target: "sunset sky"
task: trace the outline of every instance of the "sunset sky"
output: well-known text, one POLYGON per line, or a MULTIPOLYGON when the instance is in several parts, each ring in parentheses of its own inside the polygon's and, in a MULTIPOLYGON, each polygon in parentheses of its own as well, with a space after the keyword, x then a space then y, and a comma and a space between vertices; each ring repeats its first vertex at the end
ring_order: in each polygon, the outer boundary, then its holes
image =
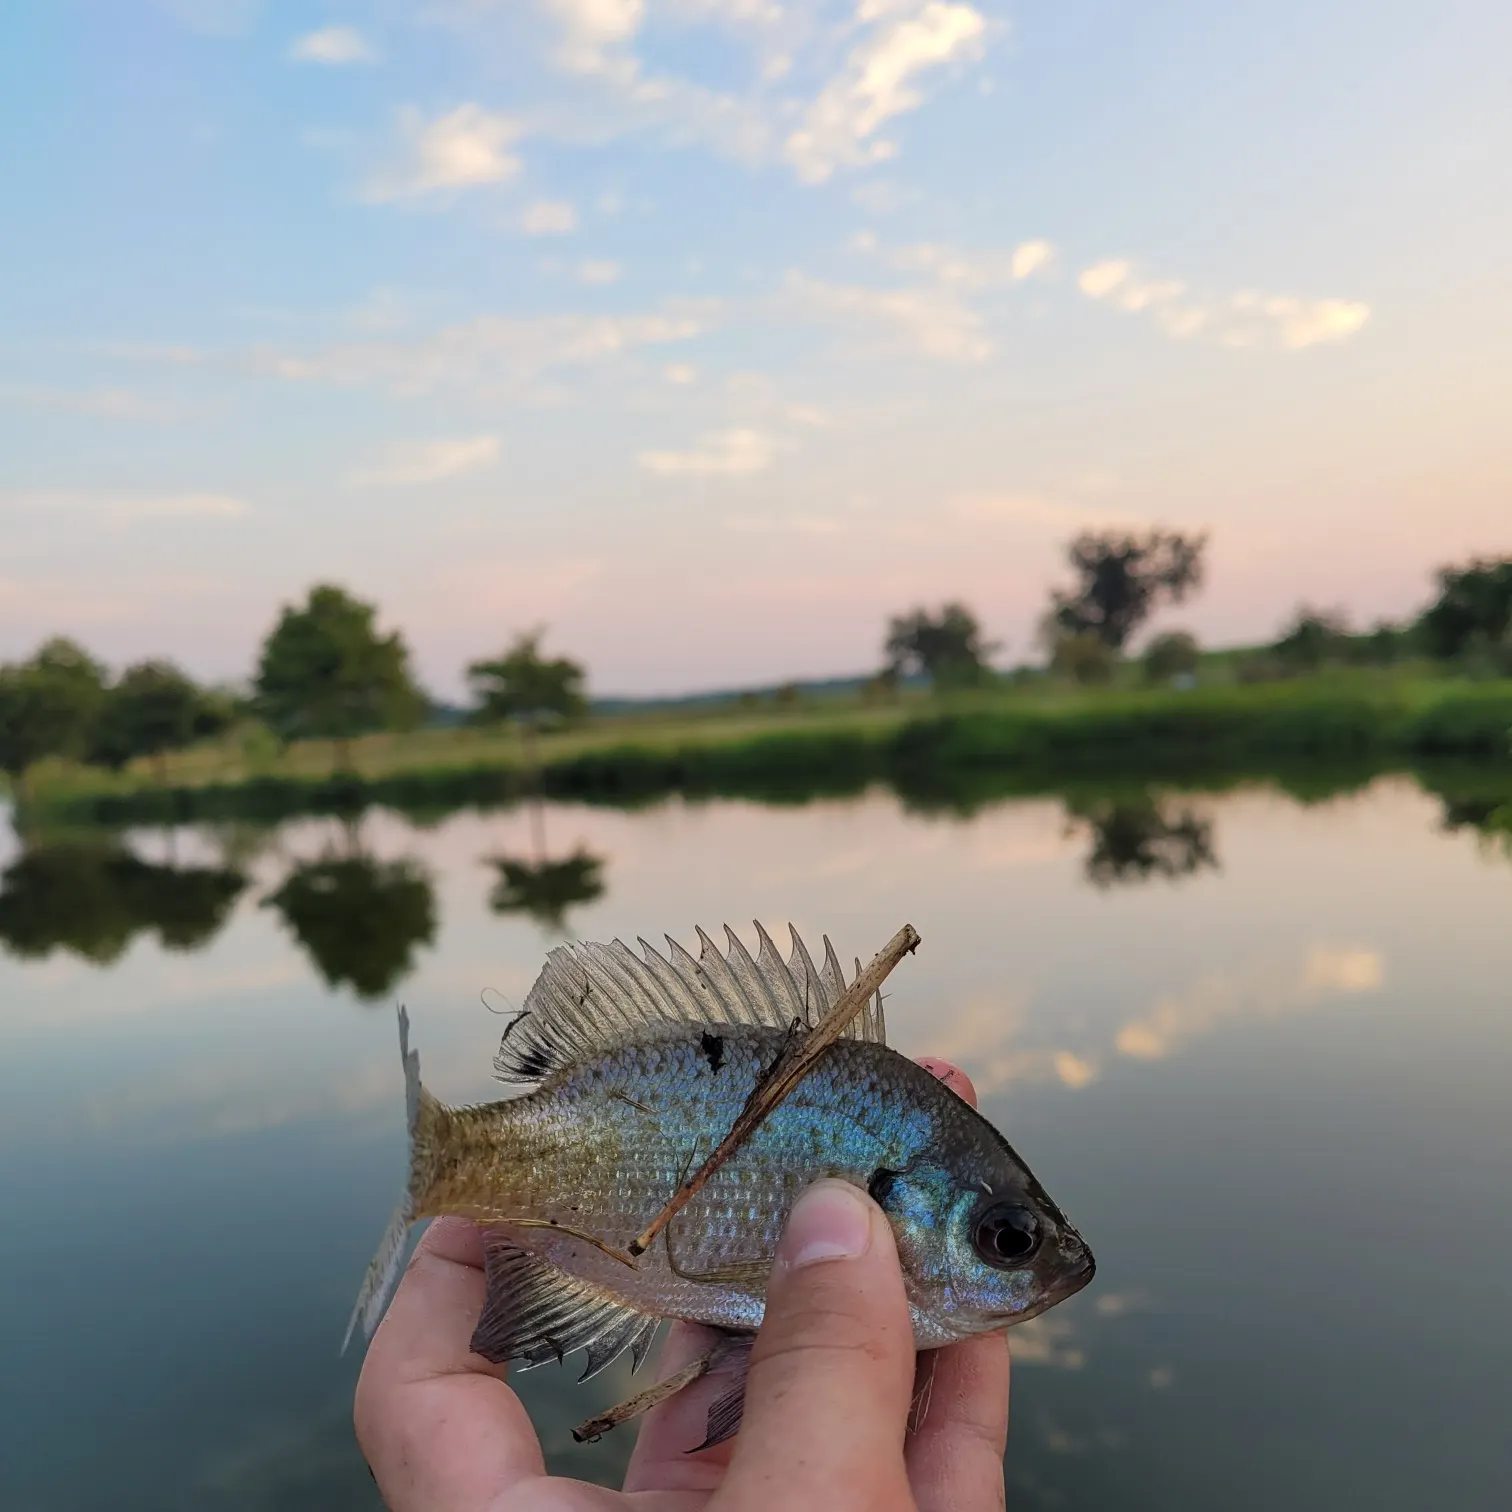
POLYGON ((1440 561, 1512 549, 1512 12, 1504 0, 1275 0, 1263 6, 1176 0, 372 0, 310 5, 233 0, 14 0, 0 28, 0 658, 26 654, 46 633, 75 633, 112 664, 161 652, 208 678, 244 677, 279 606, 320 578, 344 582, 405 631, 428 687, 456 697, 461 665, 539 621, 603 693, 678 691, 864 670, 876 663, 887 613, 964 598, 1014 660, 1026 656, 1067 538, 1085 524, 1162 524, 1212 533, 1204 594, 1166 619, 1216 642, 1269 636, 1303 599, 1371 620, 1416 609, 1440 561))

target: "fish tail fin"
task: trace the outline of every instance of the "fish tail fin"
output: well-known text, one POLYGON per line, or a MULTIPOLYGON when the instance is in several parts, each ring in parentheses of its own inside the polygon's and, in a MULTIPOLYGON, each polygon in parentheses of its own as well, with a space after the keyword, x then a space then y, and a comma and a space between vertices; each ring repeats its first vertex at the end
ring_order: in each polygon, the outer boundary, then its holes
POLYGON ((448 1110, 423 1087, 420 1080, 418 1052, 409 1048, 409 1021, 406 1009, 401 1006, 398 1015, 401 1058, 404 1066, 409 1153, 409 1174, 406 1188, 394 1210, 365 1275, 341 1346, 344 1354, 360 1321, 364 1338, 371 1338, 385 1311, 400 1274, 408 1233, 435 1178, 439 1154, 449 1122, 448 1110))

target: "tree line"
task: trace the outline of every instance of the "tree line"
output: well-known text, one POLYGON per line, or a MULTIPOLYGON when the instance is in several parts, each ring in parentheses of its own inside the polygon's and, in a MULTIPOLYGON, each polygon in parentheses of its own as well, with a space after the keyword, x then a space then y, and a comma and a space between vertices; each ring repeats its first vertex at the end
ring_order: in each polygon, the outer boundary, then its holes
MULTIPOLYGON (((433 718, 437 708, 419 686, 402 633, 379 628, 377 607, 330 583, 312 586, 303 602, 285 606, 262 644, 255 672, 246 690, 202 687, 169 660, 151 659, 126 667, 117 678, 74 640, 51 638, 27 660, 0 665, 0 768, 24 789, 27 770, 44 757, 57 756, 118 768, 215 736, 241 720, 256 719, 281 742, 314 737, 335 741, 341 765, 350 764, 350 741, 368 732, 411 729, 433 718)), ((1084 685, 1110 681, 1138 634, 1161 607, 1184 602, 1204 584, 1206 535, 1153 530, 1084 532, 1066 546, 1071 582, 1054 589, 1037 631, 1046 672, 1084 685)), ((1512 556, 1439 569, 1437 598, 1414 620, 1355 633, 1340 612, 1302 607, 1274 643, 1241 659, 1235 673, 1248 681, 1295 674, 1333 662, 1386 663, 1421 655, 1512 676, 1512 556)), ((481 725, 513 721, 527 731, 580 718, 587 710, 585 669, 571 658, 547 656, 537 628, 464 669, 471 700, 464 717, 481 725)), ((955 601, 934 612, 921 608, 890 620, 883 647, 884 664, 868 691, 889 695, 905 677, 920 675, 941 691, 981 685, 1000 677, 990 664, 1001 647, 987 639, 972 610, 955 601)), ((1192 678, 1202 650, 1190 632, 1175 630, 1152 638, 1140 657, 1146 677, 1160 684, 1192 678)))
MULTIPOLYGON (((1467 671, 1512 677, 1512 558, 1477 557, 1467 564, 1438 569, 1436 598, 1414 619, 1400 623, 1381 621, 1365 633, 1354 631, 1342 611, 1300 606, 1274 642, 1238 657, 1234 673, 1243 681, 1258 681, 1316 670, 1328 664, 1385 665, 1419 656, 1459 664, 1467 671)), ((1046 671, 1084 685, 1110 681, 1136 635, 1162 606, 1181 603, 1202 588, 1207 536, 1154 529, 1147 532, 1087 531, 1070 542, 1065 553, 1073 582, 1054 589, 1036 632, 1046 671)), ((980 686, 998 677, 989 663, 998 646, 986 640, 980 623, 967 605, 952 601, 933 613, 921 608, 890 621, 883 649, 884 667, 870 686, 873 692, 888 693, 907 675, 923 675, 937 690, 980 686)), ((1173 630, 1151 638, 1140 659, 1147 681, 1165 684, 1194 678, 1202 650, 1190 631, 1173 630)))
MULTIPOLYGON (((259 720, 281 743, 309 737, 333 740, 345 765, 352 738, 375 731, 412 729, 431 718, 435 706, 418 685, 403 635, 379 629, 376 609, 335 584, 314 585, 303 603, 285 606, 263 644, 249 690, 202 687, 180 668, 163 658, 138 662, 112 679, 104 665, 71 639, 52 637, 27 660, 0 665, 0 769, 24 787, 27 770, 47 756, 63 757, 119 769, 138 757, 155 758, 218 734, 244 718, 259 720)), ((532 728, 541 723, 575 719, 587 710, 584 668, 567 658, 550 658, 541 652, 541 630, 525 632, 497 656, 471 663, 465 671, 473 697, 467 717, 484 724, 513 720, 532 728)))

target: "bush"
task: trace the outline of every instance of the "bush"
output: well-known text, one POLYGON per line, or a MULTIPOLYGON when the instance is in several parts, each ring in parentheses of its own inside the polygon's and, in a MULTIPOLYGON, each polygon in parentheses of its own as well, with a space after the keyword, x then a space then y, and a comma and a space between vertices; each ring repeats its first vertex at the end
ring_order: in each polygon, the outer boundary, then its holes
POLYGON ((1060 636, 1054 642, 1051 653, 1050 664, 1053 673, 1081 685, 1099 685, 1111 682, 1118 660, 1117 653, 1092 632, 1079 632, 1060 636))
POLYGON ((1144 671, 1148 682, 1159 684, 1169 683, 1173 678, 1195 674, 1199 663, 1199 648, 1195 637, 1184 631, 1173 631, 1152 639, 1143 656, 1144 671))

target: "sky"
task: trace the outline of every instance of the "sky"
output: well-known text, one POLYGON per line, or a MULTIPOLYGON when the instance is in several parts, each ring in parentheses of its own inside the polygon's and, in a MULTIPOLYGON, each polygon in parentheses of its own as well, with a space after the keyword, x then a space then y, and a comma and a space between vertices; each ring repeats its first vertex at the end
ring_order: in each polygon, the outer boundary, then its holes
POLYGON ((888 615, 962 599, 1013 662, 1036 655, 1033 631, 1079 529, 1165 527, 1209 532, 1205 589, 1160 619, 1215 644, 1271 637, 1301 602, 1345 609, 1361 625, 1422 606, 1438 564, 1512 549, 1512 9, 1500 0, 1272 0, 1268 5, 1057 0, 10 0, 0 33, 0 658, 26 655, 46 634, 73 633, 111 664, 166 654, 203 678, 245 679, 279 608, 324 579, 343 583, 404 632, 427 687, 457 697, 464 665, 543 623, 549 648, 581 659, 597 694, 677 692, 863 671, 878 664, 888 615))

